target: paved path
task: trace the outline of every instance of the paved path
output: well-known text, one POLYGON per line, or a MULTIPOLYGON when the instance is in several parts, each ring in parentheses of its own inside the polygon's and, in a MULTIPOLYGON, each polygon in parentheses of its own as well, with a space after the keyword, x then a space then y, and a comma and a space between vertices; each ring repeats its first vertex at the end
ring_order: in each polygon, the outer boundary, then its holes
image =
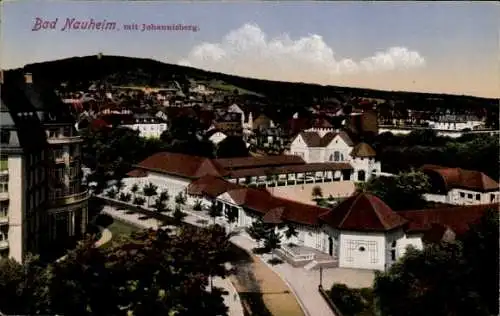
MULTIPOLYGON (((131 214, 127 214, 125 210, 117 210, 116 208, 109 206, 105 206, 102 211, 104 213, 114 218, 142 228, 149 228, 158 229, 162 222, 152 218, 145 219, 141 219, 144 215, 135 213, 131 214)), ((224 296, 224 301, 229 310, 229 316, 244 316, 243 308, 236 290, 229 279, 213 278, 213 284, 222 288, 230 294, 224 296)), ((199 218, 188 215, 185 220, 187 222, 192 222, 192 224, 196 223, 197 227, 203 225, 195 222, 200 219, 199 218)), ((162 229, 168 226, 161 226, 162 229)))
POLYGON ((96 247, 100 247, 108 242, 112 239, 112 234, 110 230, 99 226, 99 229, 101 234, 101 238, 94 244, 96 247))

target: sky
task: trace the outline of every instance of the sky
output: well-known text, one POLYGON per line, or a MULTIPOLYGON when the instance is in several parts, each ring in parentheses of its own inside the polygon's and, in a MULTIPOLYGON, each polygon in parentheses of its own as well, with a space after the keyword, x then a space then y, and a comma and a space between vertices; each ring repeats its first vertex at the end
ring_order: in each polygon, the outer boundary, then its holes
POLYGON ((0 65, 5 69, 21 67, 29 63, 96 54, 150 58, 169 63, 186 65, 207 70, 263 79, 394 90, 460 94, 488 97, 500 97, 500 6, 494 2, 329 2, 207 2, 150 2, 112 1, 108 2, 62 1, 3 1, 0 34, 0 65), (167 26, 178 25, 185 30, 173 30, 167 26), (160 29, 154 30, 143 25, 154 25, 160 29), (86 26, 106 29, 80 29, 86 26))

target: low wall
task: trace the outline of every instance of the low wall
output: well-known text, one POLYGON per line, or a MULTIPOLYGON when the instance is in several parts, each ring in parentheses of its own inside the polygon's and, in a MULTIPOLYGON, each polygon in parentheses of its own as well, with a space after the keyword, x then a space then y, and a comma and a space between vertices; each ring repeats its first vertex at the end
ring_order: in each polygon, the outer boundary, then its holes
POLYGON ((318 287, 318 291, 319 291, 321 295, 325 300, 336 316, 343 316, 342 312, 339 309, 331 299, 328 294, 323 288, 322 285, 319 285, 318 287))

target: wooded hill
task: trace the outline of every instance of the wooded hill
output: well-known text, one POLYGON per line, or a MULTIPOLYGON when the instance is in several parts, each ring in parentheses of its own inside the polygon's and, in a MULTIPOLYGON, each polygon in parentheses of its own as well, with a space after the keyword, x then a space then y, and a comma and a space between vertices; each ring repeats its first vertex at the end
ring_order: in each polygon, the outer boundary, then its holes
POLYGON ((127 86, 165 86, 174 79, 183 86, 193 82, 214 83, 219 88, 224 85, 237 88, 249 97, 261 96, 268 103, 277 106, 292 107, 324 103, 332 99, 336 99, 342 102, 350 98, 358 97, 385 100, 408 109, 423 110, 449 109, 461 111, 465 110, 494 112, 498 112, 499 100, 469 96, 376 90, 371 89, 330 86, 324 86, 316 84, 281 82, 248 78, 206 71, 190 67, 164 63, 155 60, 117 56, 94 56, 76 57, 26 65, 24 71, 32 73, 35 80, 41 80, 58 85, 62 82, 67 82, 71 84, 85 84, 92 81, 101 80, 114 85, 127 86))

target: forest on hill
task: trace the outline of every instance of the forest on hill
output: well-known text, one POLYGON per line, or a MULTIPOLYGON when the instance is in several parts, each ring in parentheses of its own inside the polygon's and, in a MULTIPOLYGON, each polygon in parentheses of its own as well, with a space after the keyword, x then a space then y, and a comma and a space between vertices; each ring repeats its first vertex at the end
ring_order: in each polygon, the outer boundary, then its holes
POLYGON ((183 86, 193 82, 225 84, 229 86, 237 87, 243 91, 247 91, 249 95, 263 97, 267 103, 277 106, 292 107, 326 103, 333 99, 343 101, 353 98, 366 98, 383 100, 408 109, 433 111, 437 109, 464 110, 462 109, 481 110, 498 113, 499 100, 469 96, 376 90, 369 89, 319 85, 315 84, 284 82, 255 79, 201 70, 196 68, 164 63, 155 60, 120 56, 92 55, 94 56, 75 57, 26 65, 23 70, 32 73, 34 78, 56 85, 64 82, 85 84, 92 81, 99 80, 115 85, 137 86, 141 85, 156 86, 165 86, 174 79, 183 86))

